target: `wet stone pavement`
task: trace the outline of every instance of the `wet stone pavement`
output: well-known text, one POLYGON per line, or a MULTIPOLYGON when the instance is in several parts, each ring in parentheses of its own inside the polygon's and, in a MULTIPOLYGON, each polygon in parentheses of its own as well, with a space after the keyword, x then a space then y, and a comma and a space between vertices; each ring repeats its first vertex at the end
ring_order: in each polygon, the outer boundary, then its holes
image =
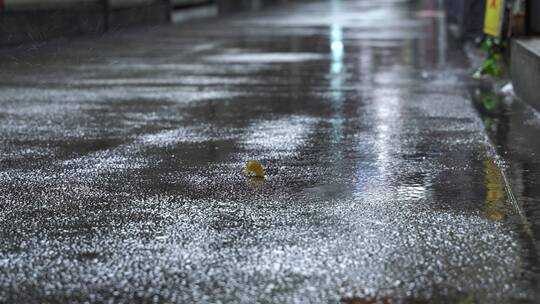
POLYGON ((0 64, 0 303, 84 302, 275 303, 383 303, 535 303, 535 252, 530 230, 506 193, 498 147, 474 104, 468 62, 458 46, 446 37, 444 17, 436 9, 395 1, 336 1, 291 4, 267 10, 150 29, 120 32, 99 38, 27 46, 2 52, 0 64), (258 159, 267 169, 267 180, 244 177, 240 172, 249 159, 258 159))

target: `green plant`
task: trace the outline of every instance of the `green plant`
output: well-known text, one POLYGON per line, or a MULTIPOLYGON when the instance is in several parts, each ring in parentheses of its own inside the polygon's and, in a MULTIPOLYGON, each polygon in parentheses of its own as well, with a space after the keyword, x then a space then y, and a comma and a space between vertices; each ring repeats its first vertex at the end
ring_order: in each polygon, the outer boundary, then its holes
POLYGON ((499 77, 501 72, 502 58, 501 54, 504 50, 506 46, 506 42, 500 40, 489 36, 486 36, 480 45, 480 49, 485 52, 487 56, 486 58, 479 68, 477 68, 473 76, 476 77, 480 77, 484 75, 490 75, 494 77, 499 77))

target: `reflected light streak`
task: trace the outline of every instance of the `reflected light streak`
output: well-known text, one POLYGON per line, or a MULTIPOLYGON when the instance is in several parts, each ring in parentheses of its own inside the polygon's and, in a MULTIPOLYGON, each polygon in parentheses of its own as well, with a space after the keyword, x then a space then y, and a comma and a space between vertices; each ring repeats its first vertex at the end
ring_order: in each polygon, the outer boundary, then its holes
POLYGON ((340 21, 341 5, 341 0, 331 0, 332 16, 332 22, 330 30, 330 45, 331 57, 330 76, 331 98, 331 107, 333 115, 332 120, 333 135, 332 142, 336 144, 340 144, 342 137, 343 111, 342 88, 344 66, 343 68, 344 56, 343 29, 340 21))

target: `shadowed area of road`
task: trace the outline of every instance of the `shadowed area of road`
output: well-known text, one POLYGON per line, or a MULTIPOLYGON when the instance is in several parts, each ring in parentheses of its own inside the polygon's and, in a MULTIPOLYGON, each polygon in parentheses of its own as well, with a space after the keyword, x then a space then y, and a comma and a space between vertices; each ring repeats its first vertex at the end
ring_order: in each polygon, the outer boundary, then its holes
POLYGON ((527 234, 506 195, 498 161, 467 91, 469 70, 463 53, 447 38, 443 16, 431 7, 412 6, 406 1, 337 1, 300 3, 264 11, 152 29, 111 34, 102 38, 5 51, 0 60, 0 274, 0 302, 152 302, 240 302, 313 303, 346 301, 365 304, 374 299, 418 303, 425 301, 457 303, 533 303, 532 256, 527 234), (267 180, 247 178, 239 172, 249 159, 257 159, 266 167, 267 180))

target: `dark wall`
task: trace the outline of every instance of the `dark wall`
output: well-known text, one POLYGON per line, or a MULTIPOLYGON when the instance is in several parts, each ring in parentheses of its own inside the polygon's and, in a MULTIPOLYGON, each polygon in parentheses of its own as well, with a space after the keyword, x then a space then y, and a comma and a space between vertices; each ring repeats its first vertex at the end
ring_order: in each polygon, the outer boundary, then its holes
MULTIPOLYGON (((154 0, 154 3, 129 7, 113 8, 108 5, 108 0, 80 1, 74 0, 69 5, 58 8, 48 8, 14 10, 8 11, 0 9, 0 47, 25 43, 42 41, 57 38, 99 34, 112 30, 134 26, 162 24, 170 22, 172 6, 179 1, 163 0, 154 0)), ((247 10, 253 10, 288 1, 289 0, 198 0, 190 1, 186 0, 185 3, 206 4, 216 3, 220 14, 224 14, 247 10)))
POLYGON ((165 0, 159 0, 152 4, 123 8, 112 8, 108 10, 108 29, 112 29, 143 25, 162 24, 170 21, 171 8, 169 2, 165 0))
POLYGON ((3 11, 0 15, 0 45, 9 45, 39 41, 55 37, 95 34, 104 32, 106 21, 103 14, 105 8, 102 3, 98 2, 93 3, 85 2, 81 2, 71 6, 58 9, 49 9, 10 11, 3 11))
POLYGON ((43 41, 56 38, 101 34, 108 30, 112 30, 120 28, 133 26, 166 23, 170 21, 170 8, 168 0, 157 0, 153 3, 133 7, 119 8, 109 8, 107 0, 96 0, 92 2, 81 2, 73 1, 70 5, 57 8, 48 8, 13 10, 6 10, 0 11, 0 46, 4 46, 43 41))
POLYGON ((527 2, 528 16, 528 25, 530 32, 536 34, 540 34, 540 1, 536 0, 530 0, 527 2))
POLYGON ((483 32, 483 24, 485 12, 485 8, 486 0, 445 0, 445 7, 449 21, 457 26, 457 33, 460 38, 466 40, 482 36, 483 32))
POLYGON ((254 10, 260 9, 264 7, 270 6, 276 4, 287 2, 287 0, 216 0, 218 6, 218 10, 220 14, 226 14, 243 11, 254 10))

